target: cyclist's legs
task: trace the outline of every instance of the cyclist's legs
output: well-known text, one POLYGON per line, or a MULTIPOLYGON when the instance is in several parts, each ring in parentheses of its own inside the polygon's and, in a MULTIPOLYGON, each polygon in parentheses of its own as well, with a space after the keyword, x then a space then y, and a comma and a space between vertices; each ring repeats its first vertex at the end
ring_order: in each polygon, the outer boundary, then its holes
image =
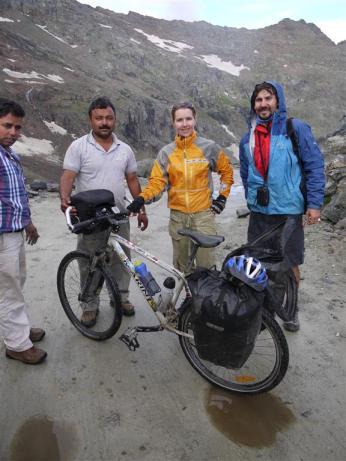
MULTIPOLYGON (((215 217, 213 213, 209 210, 200 212, 191 215, 191 229, 206 234, 213 235, 217 234, 215 222, 215 217)), ((199 248, 196 257, 196 262, 198 266, 209 268, 215 264, 215 252, 214 248, 199 248)))
MULTIPOLYGON (((108 231, 103 231, 87 235, 79 234, 77 244, 77 250, 83 251, 92 255, 99 249, 105 248, 107 243, 108 235, 108 231)), ((82 302, 81 305, 83 310, 94 311, 98 309, 99 305, 99 300, 97 296, 93 293, 97 288, 99 281, 98 277, 94 276, 92 282, 93 282, 93 286, 89 288, 88 299, 86 302, 82 302)), ((87 261, 81 259, 78 261, 80 273, 81 283, 83 285, 85 281, 88 274, 89 265, 87 261)))
MULTIPOLYGON (((172 239, 173 249, 173 265, 180 271, 185 272, 189 261, 192 250, 192 244, 191 240, 178 234, 178 230, 182 228, 186 228, 198 231, 207 234, 216 235, 215 217, 209 210, 191 214, 183 213, 175 210, 171 210, 169 228, 169 233, 172 239)), ((198 266, 209 267, 215 264, 214 249, 200 248, 197 253, 196 260, 198 266)))
POLYGON ((170 214, 169 231, 172 240, 173 252, 173 264, 175 268, 182 272, 186 272, 187 263, 188 263, 191 252, 191 247, 189 239, 178 234, 178 230, 184 228, 189 228, 190 220, 189 215, 175 210, 171 210, 170 214))
MULTIPOLYGON (((112 274, 118 285, 122 303, 128 302, 130 281, 131 277, 126 270, 118 257, 115 252, 112 251, 110 261, 107 265, 111 274, 112 274)), ((120 225, 119 229, 118 234, 125 239, 128 240, 130 239, 130 223, 125 223, 120 225)), ((131 259, 131 254, 129 249, 123 246, 122 247, 125 253, 131 259)))
MULTIPOLYGON (((117 255, 113 251, 110 255, 110 259, 107 265, 110 272, 118 284, 122 302, 127 302, 129 294, 130 275, 126 271, 117 255)), ((108 240, 109 231, 103 231, 88 235, 78 235, 78 240, 77 249, 88 252, 90 254, 94 254, 96 250, 105 248, 107 244, 108 240)), ((129 241, 130 235, 130 228, 129 223, 121 224, 118 234, 129 241)), ((98 307, 98 299, 94 297, 88 301, 87 305, 81 307, 87 310, 96 310, 98 307)), ((85 276, 82 272, 88 269, 84 267, 80 267, 81 275, 82 280, 85 276)), ((130 257, 130 250, 123 246, 123 248, 128 257, 130 257)))

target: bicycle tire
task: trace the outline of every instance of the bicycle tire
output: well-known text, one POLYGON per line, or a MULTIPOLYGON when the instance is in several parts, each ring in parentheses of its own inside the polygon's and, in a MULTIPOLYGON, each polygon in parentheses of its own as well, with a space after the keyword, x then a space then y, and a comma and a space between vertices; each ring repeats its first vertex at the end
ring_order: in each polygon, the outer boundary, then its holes
POLYGON ((59 266, 57 274, 57 288, 61 304, 67 316, 76 329, 85 336, 94 340, 105 340, 113 336, 118 330, 121 324, 122 316, 121 300, 118 287, 116 282, 103 264, 98 263, 92 276, 96 282, 97 287, 93 289, 92 294, 97 299, 98 305, 98 312, 96 324, 94 326, 88 327, 81 323, 81 316, 83 312, 82 303, 80 299, 82 286, 80 270, 80 264, 87 268, 86 272, 90 273, 88 269, 88 263, 90 268, 91 257, 86 253, 77 250, 69 253, 63 258, 59 266), (94 295, 97 288, 98 293, 94 295))
MULTIPOLYGON (((193 340, 184 336, 179 336, 180 343, 183 351, 186 357, 195 370, 204 378, 212 384, 225 390, 237 393, 246 394, 257 394, 269 391, 281 382, 287 371, 289 360, 289 351, 286 339, 280 327, 271 314, 264 309, 262 317, 262 328, 256 340, 256 344, 250 356, 242 368, 236 370, 222 367, 201 359, 199 356, 193 340), (272 364, 268 363, 269 352, 272 348, 272 364), (261 365, 269 368, 268 372, 260 370, 261 365)), ((193 307, 189 306, 181 315, 179 321, 179 329, 184 332, 193 335, 190 318, 193 307)))

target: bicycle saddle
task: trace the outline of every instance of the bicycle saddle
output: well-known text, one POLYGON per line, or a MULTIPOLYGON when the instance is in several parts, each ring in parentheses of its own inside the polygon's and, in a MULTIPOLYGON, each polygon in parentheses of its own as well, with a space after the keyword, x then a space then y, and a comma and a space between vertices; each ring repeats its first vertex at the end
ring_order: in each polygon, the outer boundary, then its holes
POLYGON ((195 243, 201 247, 205 248, 209 248, 218 246, 220 243, 224 241, 224 237, 222 236, 216 235, 212 235, 204 234, 200 232, 188 229, 179 229, 178 232, 179 235, 190 237, 195 243))

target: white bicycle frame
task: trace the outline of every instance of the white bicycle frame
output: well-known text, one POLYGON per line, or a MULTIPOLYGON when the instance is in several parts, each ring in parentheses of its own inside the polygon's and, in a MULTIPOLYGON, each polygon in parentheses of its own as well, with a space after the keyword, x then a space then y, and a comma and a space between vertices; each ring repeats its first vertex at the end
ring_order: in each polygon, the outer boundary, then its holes
MULTIPOLYGON (((135 271, 135 267, 122 248, 121 245, 126 247, 145 258, 174 276, 178 279, 178 283, 175 289, 171 304, 173 309, 175 308, 179 297, 184 287, 185 290, 185 299, 191 299, 192 295, 185 277, 185 275, 174 267, 160 260, 156 257, 128 240, 115 233, 111 233, 109 238, 108 245, 118 256, 126 270, 135 281, 143 294, 147 302, 163 327, 179 335, 191 337, 191 336, 174 328, 168 324, 167 318, 158 310, 158 306, 153 296, 149 295, 139 276, 135 271)), ((68 207, 65 212, 66 220, 69 228, 73 231, 74 227, 71 221, 70 211, 73 207, 68 207)))

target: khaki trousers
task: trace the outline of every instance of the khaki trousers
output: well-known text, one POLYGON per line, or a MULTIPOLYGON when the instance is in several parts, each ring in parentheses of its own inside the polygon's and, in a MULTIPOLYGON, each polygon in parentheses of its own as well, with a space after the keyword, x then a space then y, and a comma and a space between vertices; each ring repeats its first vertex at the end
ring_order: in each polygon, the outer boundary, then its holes
POLYGON ((0 234, 0 332, 4 339, 4 343, 8 349, 19 352, 30 349, 33 345, 29 338, 30 330, 30 325, 23 294, 23 288, 26 277, 26 269, 24 239, 23 232, 13 232, 0 234))
MULTIPOLYGON (((192 251, 192 240, 178 234, 178 229, 186 228, 210 235, 217 235, 214 215, 210 210, 189 214, 180 212, 172 209, 170 213, 169 234, 172 238, 173 250, 173 265, 182 272, 186 272, 187 265, 192 251)), ((197 253, 196 260, 196 265, 209 268, 215 264, 215 253, 213 248, 200 248, 197 253)))
MULTIPOLYGON (((122 302, 128 302, 130 278, 130 276, 124 268, 118 257, 112 252, 108 267, 109 271, 114 277, 118 285, 122 302)), ((108 242, 109 231, 107 230, 87 235, 79 234, 78 237, 77 249, 86 252, 90 254, 94 254, 96 250, 103 249, 105 248, 108 242)), ((90 311, 97 310, 99 302, 97 298, 89 299, 88 303, 83 303, 82 308, 90 311)), ((128 240, 130 237, 130 228, 129 223, 120 225, 119 235, 128 240)), ((83 272, 87 270, 87 266, 80 264, 79 267, 81 274, 81 279, 83 279, 83 272)), ((130 249, 123 247, 124 251, 129 258, 130 256, 130 249)))

